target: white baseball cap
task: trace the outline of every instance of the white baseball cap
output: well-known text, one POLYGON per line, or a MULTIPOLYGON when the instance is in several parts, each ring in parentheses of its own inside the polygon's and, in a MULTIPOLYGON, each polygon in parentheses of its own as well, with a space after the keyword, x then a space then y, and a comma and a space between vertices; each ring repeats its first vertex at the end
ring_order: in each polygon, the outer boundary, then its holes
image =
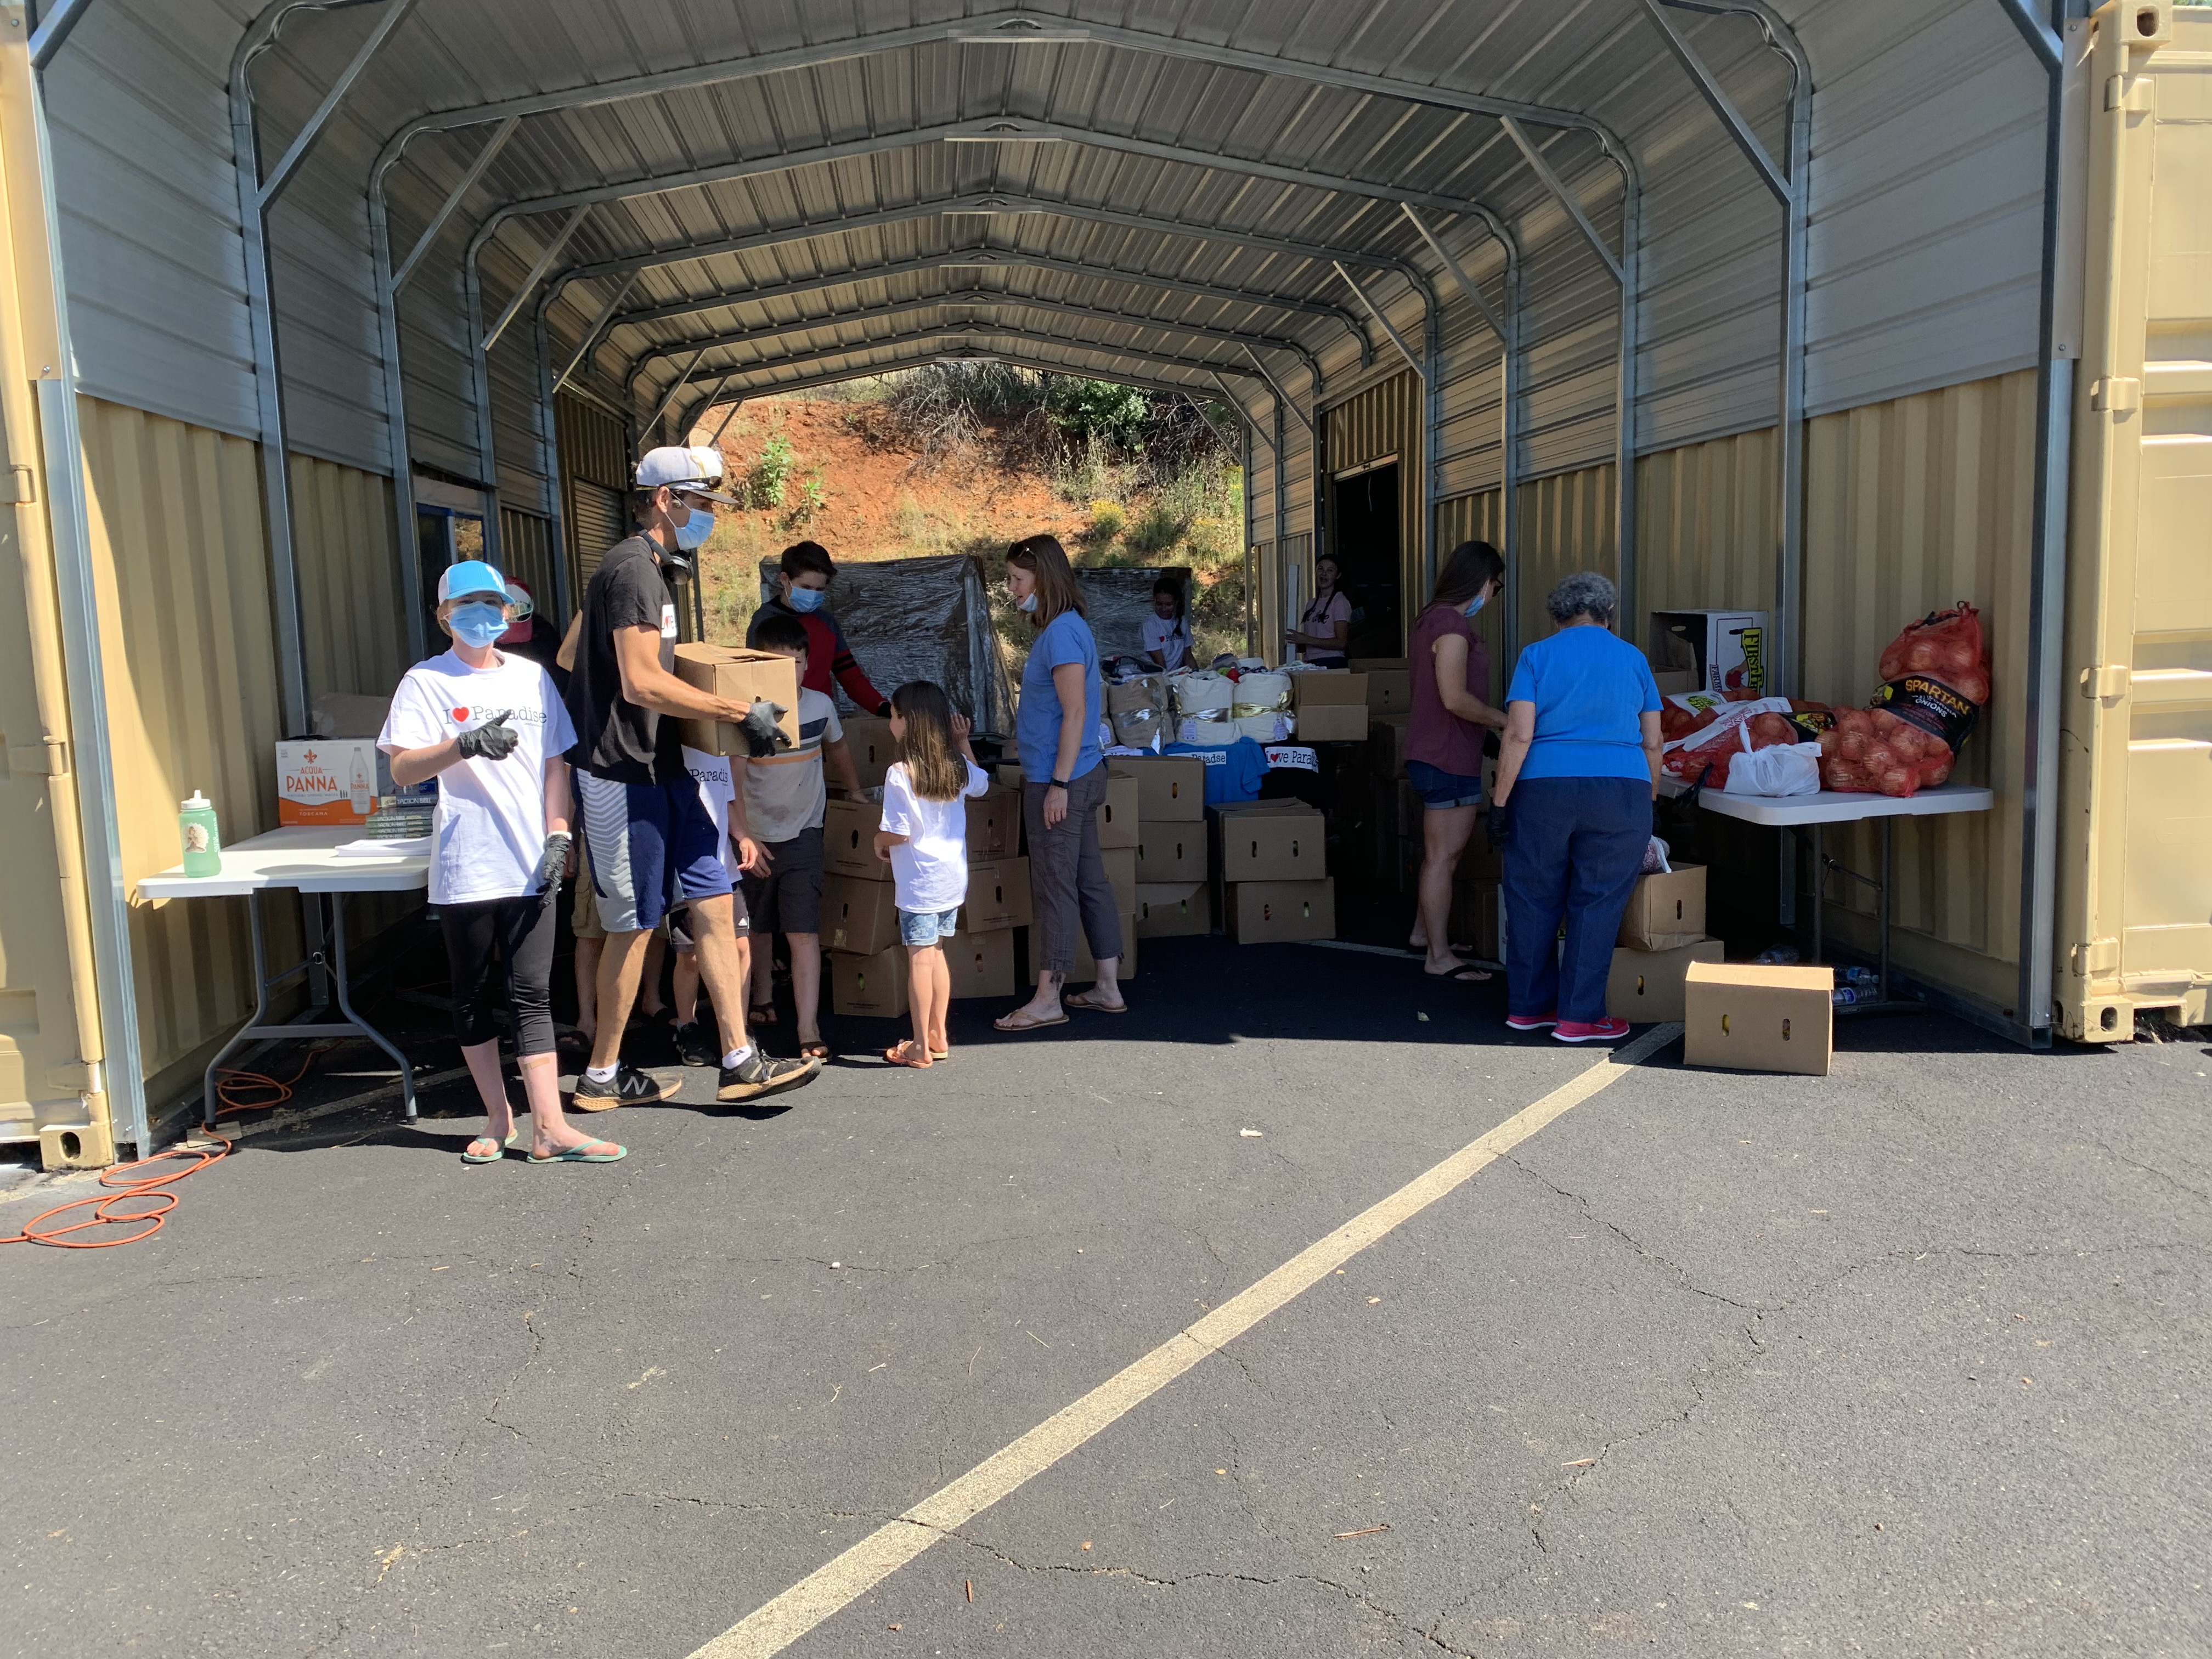
POLYGON ((728 506, 738 505, 735 498, 709 487, 720 483, 726 468, 720 451, 708 447, 688 447, 670 446, 649 449, 637 463, 635 488, 646 491, 665 485, 690 495, 728 506))

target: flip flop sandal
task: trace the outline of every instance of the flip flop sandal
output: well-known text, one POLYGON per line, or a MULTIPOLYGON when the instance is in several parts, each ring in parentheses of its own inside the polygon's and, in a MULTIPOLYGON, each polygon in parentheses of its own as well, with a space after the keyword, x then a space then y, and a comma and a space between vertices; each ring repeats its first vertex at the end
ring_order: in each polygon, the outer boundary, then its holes
POLYGON ((541 1158, 532 1153, 526 1161, 534 1164, 561 1163, 608 1164, 627 1158, 627 1148, 610 1141, 594 1140, 568 1148, 550 1157, 541 1158), (594 1150, 611 1147, 611 1151, 594 1150))
POLYGON ((774 1026, 780 1023, 775 1006, 772 1001, 753 1006, 749 1008, 747 1017, 749 1025, 758 1026, 774 1026))
POLYGON ((883 1051, 883 1058, 888 1064, 898 1066, 919 1069, 927 1068, 933 1061, 928 1060, 918 1060, 902 1057, 908 1043, 902 1042, 898 1045, 883 1051))
MULTIPOLYGON (((488 1156, 479 1156, 471 1150, 465 1150, 461 1156, 465 1164, 483 1164, 502 1161, 506 1149, 514 1146, 518 1141, 520 1132, 518 1127, 511 1129, 509 1133, 500 1145, 500 1149, 488 1156)), ((493 1138, 487 1135, 477 1137, 468 1144, 471 1149, 479 1144, 491 1141, 493 1138)))
POLYGON ((1024 1018, 1018 1010, 994 1022, 994 1029, 1010 1034, 1020 1034, 1049 1027, 1068 1024, 1065 1012, 1054 1018, 1042 1020, 1024 1018), (1008 1021, 1018 1021, 1013 1024, 1008 1021))
POLYGON ((1470 965, 1463 965, 1458 969, 1446 974, 1429 974, 1425 975, 1452 982, 1471 984, 1489 982, 1495 977, 1494 971, 1475 968, 1470 965))
POLYGON ((827 1042, 818 1040, 802 1041, 799 1046, 799 1057, 802 1060, 826 1060, 831 1057, 831 1051, 827 1042))
POLYGON ((950 1051, 932 1049, 930 1054, 933 1063, 947 1063, 951 1057, 950 1051))
POLYGON ((1085 992, 1063 998, 1063 1006, 1115 1015, 1126 1013, 1128 1010, 1126 1001, 1116 1005, 1108 1005, 1095 1000, 1093 993, 1085 992))

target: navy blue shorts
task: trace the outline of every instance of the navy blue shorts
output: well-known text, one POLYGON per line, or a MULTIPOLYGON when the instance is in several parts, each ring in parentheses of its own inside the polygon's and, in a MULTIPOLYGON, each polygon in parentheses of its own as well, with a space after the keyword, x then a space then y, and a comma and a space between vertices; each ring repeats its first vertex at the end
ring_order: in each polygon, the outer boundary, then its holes
POLYGON ((687 775, 669 784, 639 785, 608 781, 579 770, 573 775, 578 793, 592 882, 602 926, 611 933, 652 929, 680 903, 732 893, 733 884, 720 855, 720 836, 694 781, 687 775))
POLYGON ((1441 810, 1480 805, 1485 798, 1481 777, 1452 774, 1420 761, 1407 761, 1407 778, 1428 809, 1441 810))

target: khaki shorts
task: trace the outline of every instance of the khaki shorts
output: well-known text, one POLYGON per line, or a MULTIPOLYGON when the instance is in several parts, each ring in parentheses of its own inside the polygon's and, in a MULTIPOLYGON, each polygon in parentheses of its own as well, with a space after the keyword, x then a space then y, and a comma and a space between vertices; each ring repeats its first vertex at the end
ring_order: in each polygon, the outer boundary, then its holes
POLYGON ((588 853, 580 833, 574 842, 578 854, 578 864, 572 908, 572 930, 574 937, 580 940, 604 940, 608 935, 601 923, 589 866, 588 853))

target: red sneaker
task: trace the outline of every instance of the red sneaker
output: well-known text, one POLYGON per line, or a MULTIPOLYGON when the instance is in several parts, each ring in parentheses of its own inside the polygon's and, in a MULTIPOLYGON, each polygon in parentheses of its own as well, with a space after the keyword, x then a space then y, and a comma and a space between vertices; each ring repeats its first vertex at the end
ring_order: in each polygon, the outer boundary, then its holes
POLYGON ((1547 1013, 1540 1015, 1509 1014, 1505 1022, 1510 1029, 1519 1031, 1535 1031, 1555 1026, 1559 1023, 1555 1014, 1547 1013))
POLYGON ((1629 1023, 1621 1019, 1610 1018, 1594 1023, 1559 1021, 1552 1033, 1556 1040, 1571 1043, 1591 1042, 1616 1042, 1628 1037, 1631 1029, 1629 1023))

